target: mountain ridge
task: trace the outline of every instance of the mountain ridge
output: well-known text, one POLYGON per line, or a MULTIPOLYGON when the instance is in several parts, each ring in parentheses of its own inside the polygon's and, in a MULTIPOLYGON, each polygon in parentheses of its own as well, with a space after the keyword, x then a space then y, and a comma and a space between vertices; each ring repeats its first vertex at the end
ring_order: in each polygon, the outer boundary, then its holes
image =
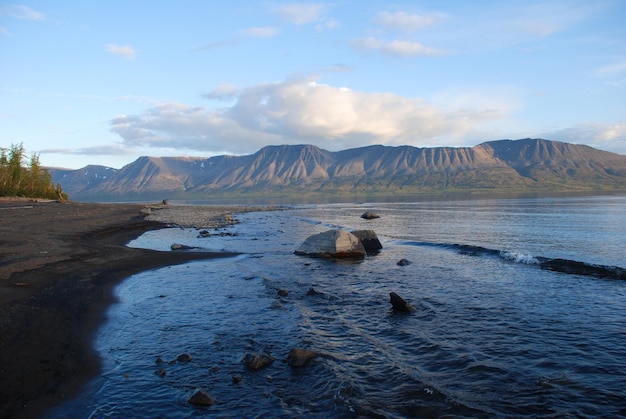
POLYGON ((59 183, 72 199, 83 200, 182 199, 216 197, 336 195, 352 194, 405 195, 424 193, 492 191, 513 190, 518 192, 592 190, 626 190, 626 156, 596 149, 589 146, 539 139, 501 140, 485 142, 472 147, 422 147, 373 145, 333 152, 308 144, 267 146, 250 155, 202 157, 141 157, 118 170, 101 166, 90 165, 78 170, 50 169, 53 181, 59 183))

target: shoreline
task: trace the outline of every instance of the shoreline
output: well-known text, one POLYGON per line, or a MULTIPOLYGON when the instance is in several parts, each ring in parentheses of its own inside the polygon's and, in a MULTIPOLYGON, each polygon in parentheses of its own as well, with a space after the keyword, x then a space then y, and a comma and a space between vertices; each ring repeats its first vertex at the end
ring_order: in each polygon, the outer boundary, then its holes
MULTIPOLYGON (((176 222, 177 210, 184 207, 137 204, 107 204, 43 201, 2 198, 0 202, 0 327, 0 387, 0 417, 40 417, 53 407, 76 395, 88 382, 100 373, 100 358, 92 346, 93 337, 105 318, 106 309, 114 302, 113 288, 127 278, 140 272, 190 261, 235 256, 231 253, 211 252, 166 252, 126 247, 127 243, 147 231, 185 224, 176 222)), ((233 222, 230 214, 275 209, 268 207, 207 207, 186 208, 181 216, 195 211, 195 228, 223 228, 233 222)))

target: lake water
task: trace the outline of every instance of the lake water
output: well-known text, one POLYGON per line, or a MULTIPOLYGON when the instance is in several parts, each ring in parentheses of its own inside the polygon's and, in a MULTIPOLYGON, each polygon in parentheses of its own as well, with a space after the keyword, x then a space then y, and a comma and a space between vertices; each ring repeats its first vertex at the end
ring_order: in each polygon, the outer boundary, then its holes
POLYGON ((50 413, 50 417, 186 418, 191 417, 339 417, 626 417, 626 281, 617 279, 626 265, 626 196, 602 197, 471 200, 410 203, 305 205, 284 211, 236 215, 242 223, 220 231, 234 234, 198 238, 198 230, 174 228, 147 233, 131 245, 166 250, 175 242, 210 249, 242 252, 240 256, 174 266, 133 276, 116 288, 119 303, 112 307, 95 343, 104 363, 103 375, 88 386, 80 397, 50 413), (292 254, 308 235, 338 228, 375 230, 384 247, 379 254, 355 261, 318 260, 292 254), (303 368, 291 368, 285 360, 292 347, 315 350, 321 355, 303 368), (247 353, 268 354, 276 360, 266 369, 252 371, 241 362, 247 353), (216 402, 210 407, 195 407, 186 400, 198 386, 206 390, 216 402), (395 292, 417 308, 410 314, 393 313, 388 293, 395 292), (377 212, 382 218, 368 221, 359 218, 364 211, 377 212), (568 269, 552 270, 547 263, 555 258, 568 269), (183 352, 192 356, 189 362, 175 361, 183 352), (582 275, 567 267, 587 267, 582 275), (413 262, 405 267, 396 265, 403 258, 413 262))

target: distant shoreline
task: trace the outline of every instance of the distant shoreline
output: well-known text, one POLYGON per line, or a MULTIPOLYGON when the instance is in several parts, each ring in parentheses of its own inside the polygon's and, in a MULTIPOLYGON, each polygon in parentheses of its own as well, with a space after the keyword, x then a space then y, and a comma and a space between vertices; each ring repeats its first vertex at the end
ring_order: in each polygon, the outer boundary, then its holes
MULTIPOLYGON (((163 228, 168 224, 175 224, 175 208, 162 205, 129 204, 63 203, 23 199, 2 198, 0 203, 0 334, 3 338, 0 342, 0 417, 36 417, 75 394, 100 371, 100 362, 92 346, 92 339, 98 325, 102 322, 106 308, 113 302, 112 289, 121 281, 139 272, 194 260, 233 256, 233 253, 203 252, 161 252, 126 247, 126 243, 147 231, 163 228), (149 214, 157 214, 161 210, 174 218, 157 220, 159 216, 145 217, 149 214)), ((197 208, 195 213, 208 228, 229 225, 227 214, 272 209, 263 207, 227 206, 197 208)))

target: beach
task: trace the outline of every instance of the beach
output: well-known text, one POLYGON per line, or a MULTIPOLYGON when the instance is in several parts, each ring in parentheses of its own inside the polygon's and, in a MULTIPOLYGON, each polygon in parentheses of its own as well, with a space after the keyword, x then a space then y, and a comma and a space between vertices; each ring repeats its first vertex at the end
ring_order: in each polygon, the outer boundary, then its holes
POLYGON ((106 308, 113 302, 112 289, 119 282, 139 272, 194 260, 233 256, 227 253, 215 252, 156 251, 126 247, 126 243, 145 232, 171 225, 192 225, 205 228, 223 227, 233 222, 231 214, 256 210, 252 207, 205 207, 201 209, 169 206, 161 204, 105 204, 45 201, 1 198, 0 203, 0 356, 0 417, 38 417, 45 413, 46 409, 71 397, 90 379, 99 373, 99 360, 91 345, 93 334, 102 321, 106 308))

